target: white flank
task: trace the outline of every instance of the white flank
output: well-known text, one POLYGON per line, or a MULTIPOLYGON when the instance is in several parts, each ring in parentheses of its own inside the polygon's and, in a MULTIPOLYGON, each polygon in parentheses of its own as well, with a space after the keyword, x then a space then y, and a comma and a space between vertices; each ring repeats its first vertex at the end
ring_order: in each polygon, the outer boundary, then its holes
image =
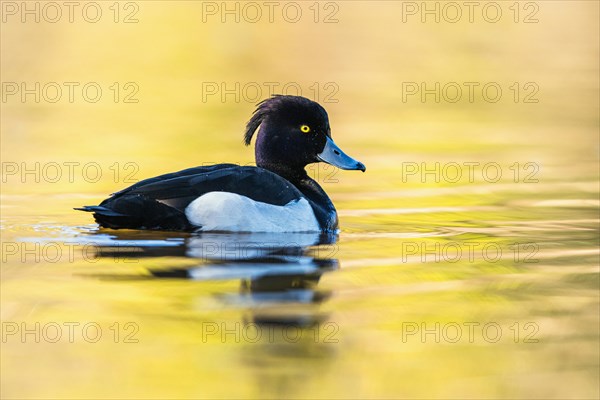
POLYGON ((186 216, 192 225, 198 226, 200 231, 256 232, 320 232, 318 222, 310 205, 306 199, 302 198, 296 201, 291 201, 283 207, 255 201, 245 196, 227 192, 209 192, 192 201, 185 209, 186 216))

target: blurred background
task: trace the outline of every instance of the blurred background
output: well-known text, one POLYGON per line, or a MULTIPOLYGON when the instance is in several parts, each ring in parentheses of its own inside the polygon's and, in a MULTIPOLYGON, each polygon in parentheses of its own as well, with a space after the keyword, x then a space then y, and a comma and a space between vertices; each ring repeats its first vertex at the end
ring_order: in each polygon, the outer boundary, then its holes
MULTIPOLYGON (((598 398, 599 4, 591 1, 440 2, 380 1, 288 2, 207 2, 193 1, 73 2, 72 8, 62 3, 2 1, 1 38, 2 270, 2 397, 11 398, 424 398, 598 398), (324 275, 312 293, 321 302, 269 303, 281 316, 298 307, 309 315, 326 313, 329 325, 318 324, 316 331, 336 327, 335 342, 263 340, 258 343, 203 335, 204 323, 239 323, 265 304, 241 296, 240 279, 150 280, 153 271, 175 268, 187 271, 198 262, 191 254, 163 254, 133 263, 117 263, 115 258, 92 263, 78 257, 49 262, 47 255, 24 256, 25 243, 66 243, 98 230, 90 216, 70 208, 93 203, 138 180, 196 165, 226 162, 253 163, 254 149, 241 145, 245 123, 260 100, 274 94, 303 94, 327 108, 336 144, 368 167, 365 175, 310 165, 309 173, 326 189, 340 213, 341 232, 331 257, 340 268, 324 275), (25 340, 18 333, 5 338, 6 329, 45 322, 98 321, 107 336, 114 323, 136 322, 139 343, 25 340), (421 334, 420 329, 472 321, 500 324, 504 332, 499 342, 463 338, 457 343, 421 334), (498 263, 485 257, 423 258, 423 246, 463 245, 469 241, 492 244, 506 251, 498 263), (507 249, 516 244, 535 248, 535 263, 526 263, 507 249), (536 343, 522 341, 535 328, 536 343), (417 334, 405 337, 417 325, 417 334)), ((124 240, 168 240, 132 234, 124 240)))

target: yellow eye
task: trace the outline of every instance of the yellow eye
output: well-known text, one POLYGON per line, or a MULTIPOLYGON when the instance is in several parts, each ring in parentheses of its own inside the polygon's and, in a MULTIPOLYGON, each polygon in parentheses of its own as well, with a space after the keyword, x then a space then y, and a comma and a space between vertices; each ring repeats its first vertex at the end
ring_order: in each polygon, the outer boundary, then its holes
POLYGON ((307 125, 302 125, 300 128, 301 132, 305 133, 309 133, 311 130, 309 126, 307 125))

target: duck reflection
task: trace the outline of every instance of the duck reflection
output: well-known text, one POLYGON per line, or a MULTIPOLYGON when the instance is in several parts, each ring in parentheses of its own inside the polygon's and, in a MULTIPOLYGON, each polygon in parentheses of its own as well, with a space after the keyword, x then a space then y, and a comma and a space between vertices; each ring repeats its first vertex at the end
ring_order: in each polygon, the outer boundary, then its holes
POLYGON ((222 295, 221 300, 228 303, 236 303, 247 307, 249 311, 243 322, 265 325, 308 327, 316 325, 328 318, 315 307, 330 297, 330 293, 318 289, 319 280, 324 273, 339 268, 339 261, 335 259, 337 234, 311 233, 272 234, 268 233, 204 233, 186 237, 176 236, 167 236, 163 233, 122 231, 110 235, 96 234, 94 243, 98 257, 134 258, 183 257, 200 261, 197 266, 182 268, 146 268, 152 277, 158 279, 222 280, 239 279, 241 283, 239 292, 222 295))

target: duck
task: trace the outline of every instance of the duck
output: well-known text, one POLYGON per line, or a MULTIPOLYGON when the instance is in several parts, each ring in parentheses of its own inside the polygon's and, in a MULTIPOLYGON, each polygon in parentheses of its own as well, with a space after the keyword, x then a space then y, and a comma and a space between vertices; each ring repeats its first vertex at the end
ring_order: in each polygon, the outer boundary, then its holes
POLYGON ((255 135, 255 166, 243 166, 227 163, 195 167, 143 180, 113 194, 96 206, 83 206, 74 210, 91 212, 96 222, 103 228, 203 232, 319 232, 324 233, 339 232, 338 215, 333 203, 321 186, 307 174, 305 169, 309 164, 323 162, 344 170, 366 171, 365 165, 346 154, 333 141, 327 112, 320 104, 302 96, 274 95, 259 102, 246 126, 243 142, 248 147, 255 135))

